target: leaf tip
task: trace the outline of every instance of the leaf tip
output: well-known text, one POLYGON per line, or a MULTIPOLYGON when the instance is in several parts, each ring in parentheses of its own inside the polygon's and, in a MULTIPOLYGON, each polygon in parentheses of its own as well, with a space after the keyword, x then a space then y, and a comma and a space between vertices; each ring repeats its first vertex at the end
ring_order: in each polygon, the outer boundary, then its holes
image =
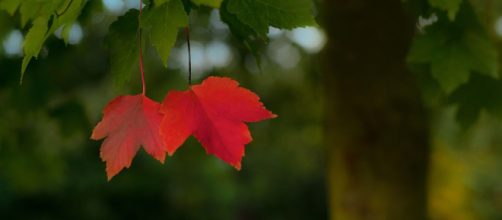
POLYGON ((19 82, 19 86, 21 86, 22 85, 24 76, 25 68, 23 68, 20 75, 19 82))
POLYGON ((96 135, 94 129, 90 137, 89 138, 89 139, 94 140, 100 140, 98 139, 97 139, 96 135))
POLYGON ((231 165, 238 171, 242 170, 241 169, 241 162, 239 162, 241 161, 237 162, 234 164, 231 165))
POLYGON ((166 148, 166 153, 167 151, 168 156, 173 156, 176 151, 178 147, 173 147, 175 148, 171 147, 167 146, 168 147, 164 147, 166 148))
POLYGON ((166 163, 165 162, 165 153, 163 152, 162 154, 158 155, 151 155, 162 164, 166 163))
POLYGON ((107 167, 106 169, 107 181, 110 182, 113 177, 119 173, 117 172, 120 172, 120 170, 118 171, 115 171, 111 170, 108 166, 109 166, 108 164, 106 165, 107 167))

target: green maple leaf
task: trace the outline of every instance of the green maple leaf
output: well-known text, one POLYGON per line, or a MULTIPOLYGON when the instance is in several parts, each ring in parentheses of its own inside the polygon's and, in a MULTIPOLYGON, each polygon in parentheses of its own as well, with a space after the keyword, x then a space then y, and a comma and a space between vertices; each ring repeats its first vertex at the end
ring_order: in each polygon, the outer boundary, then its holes
POLYGON ((268 32, 269 26, 285 29, 291 29, 297 27, 316 25, 312 11, 312 2, 309 0, 239 0, 237 1, 228 1, 227 9, 229 13, 233 14, 243 23, 260 35, 265 36, 268 32))
POLYGON ((111 26, 106 41, 110 51, 110 71, 115 81, 116 85, 122 85, 129 81, 133 73, 138 73, 139 69, 138 65, 139 59, 138 55, 139 51, 137 40, 138 10, 132 10, 120 17, 111 26))
MULTIPOLYGON (((67 29, 63 30, 65 40, 67 43, 70 24, 72 23, 77 19, 86 2, 85 0, 55 0, 49 1, 31 0, 27 0, 22 2, 19 9, 21 16, 22 26, 24 26, 29 20, 34 19, 23 44, 24 57, 22 62, 20 82, 22 82, 26 69, 32 58, 37 58, 40 51, 48 37, 59 27, 63 26, 67 29), (51 23, 51 18, 53 18, 51 23)), ((15 11, 14 7, 9 8, 15 11)))
POLYGON ((166 4, 157 5, 149 10, 145 11, 144 15, 141 22, 141 26, 145 29, 145 35, 149 36, 153 45, 156 49, 162 60, 163 65, 167 67, 167 62, 170 52, 176 41, 179 30, 179 28, 188 26, 188 17, 185 11, 181 0, 171 0, 166 4))
POLYGON ((27 67, 29 63, 33 57, 37 58, 45 40, 46 33, 48 29, 48 25, 49 19, 48 17, 40 17, 34 20, 33 25, 29 30, 26 36, 24 41, 23 46, 24 57, 22 62, 20 82, 21 84, 27 67))
POLYGON ((494 78, 498 78, 498 55, 493 44, 487 36, 483 29, 477 25, 469 24, 464 24, 462 19, 457 19, 456 23, 444 22, 439 22, 426 29, 424 34, 417 36, 408 55, 408 62, 414 64, 419 64, 424 63, 430 65, 431 73, 434 79, 438 81, 443 91, 449 94, 462 85, 468 82, 472 73, 477 73, 489 76, 494 78))
POLYGON ((468 83, 463 85, 448 98, 449 103, 454 103, 458 105, 456 116, 457 120, 464 128, 469 127, 476 122, 481 111, 483 110, 495 116, 502 117, 502 100, 499 95, 502 94, 502 80, 489 77, 478 74, 474 74, 471 78, 468 83))

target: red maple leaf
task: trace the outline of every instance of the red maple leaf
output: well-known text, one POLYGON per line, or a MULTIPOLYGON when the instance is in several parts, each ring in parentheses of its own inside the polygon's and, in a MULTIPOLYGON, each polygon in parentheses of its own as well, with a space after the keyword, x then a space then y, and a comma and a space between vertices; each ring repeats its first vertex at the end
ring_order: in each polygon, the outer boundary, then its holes
POLYGON ((241 166, 241 160, 244 155, 244 146, 252 141, 251 135, 247 126, 244 122, 255 122, 276 117, 276 115, 266 109, 260 101, 258 96, 252 92, 239 86, 239 83, 229 78, 217 77, 209 77, 199 85, 195 85, 186 91, 173 91, 168 93, 161 106, 160 111, 165 114, 160 126, 160 132, 168 151, 171 156, 192 133, 199 141, 209 154, 214 154, 239 170, 241 166))
POLYGON ((159 111, 161 105, 142 94, 137 95, 120 96, 111 101, 104 109, 104 115, 102 121, 97 124, 92 133, 91 139, 98 140, 107 137, 102 144, 100 156, 106 163, 106 172, 109 180, 118 173, 125 167, 129 168, 133 158, 142 145, 147 152, 162 163, 165 161, 165 148, 159 135, 159 125, 163 116, 159 111))

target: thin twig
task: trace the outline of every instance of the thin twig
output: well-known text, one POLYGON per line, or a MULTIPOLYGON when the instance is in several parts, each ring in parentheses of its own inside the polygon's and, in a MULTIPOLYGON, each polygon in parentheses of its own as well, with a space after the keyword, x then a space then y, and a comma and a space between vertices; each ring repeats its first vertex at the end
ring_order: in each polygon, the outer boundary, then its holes
POLYGON ((139 66, 141 75, 142 83, 142 94, 145 95, 146 93, 146 86, 144 72, 143 64, 142 45, 141 34, 142 36, 141 28, 141 24, 142 6, 142 0, 139 0, 140 4, 139 5, 138 26, 137 35, 139 51, 139 66))

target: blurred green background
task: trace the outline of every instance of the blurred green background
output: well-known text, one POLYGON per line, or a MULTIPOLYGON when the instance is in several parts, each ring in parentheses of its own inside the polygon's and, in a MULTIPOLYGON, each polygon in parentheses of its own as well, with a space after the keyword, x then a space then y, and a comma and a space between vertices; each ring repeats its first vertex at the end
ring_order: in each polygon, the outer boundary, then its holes
MULTIPOLYGON (((101 111, 108 101, 121 94, 135 94, 141 91, 139 73, 125 86, 116 86, 109 73, 109 53, 104 41, 109 26, 116 18, 135 6, 131 1, 113 0, 89 1, 71 34, 69 46, 56 36, 49 38, 38 59, 30 64, 24 78, 23 84, 19 86, 19 74, 21 63, 20 38, 27 31, 18 27, 19 15, 12 17, 0 10, 0 38, 2 42, 0 63, 0 219, 327 219, 329 215, 325 132, 325 101, 330 99, 323 90, 323 48, 329 40, 323 25, 286 31, 272 28, 269 33, 270 42, 261 48, 261 56, 256 58, 231 34, 227 26, 220 21, 218 12, 209 8, 201 8, 191 14, 192 64, 195 82, 200 82, 205 76, 216 75, 232 77, 259 95, 267 108, 280 116, 275 119, 249 125, 254 141, 247 146, 241 172, 212 156, 208 156, 198 142, 192 137, 163 166, 141 150, 134 159, 131 168, 124 170, 108 183, 105 173, 105 165, 99 158, 100 142, 89 139, 93 126, 102 118, 101 111)), ((430 124, 431 146, 427 187, 427 208, 430 219, 466 220, 471 219, 502 219, 502 126, 500 118, 480 109, 480 116, 466 128, 456 117, 457 105, 438 105, 435 98, 426 98, 430 124)), ((187 89, 187 52, 183 34, 181 33, 169 60, 169 67, 165 70, 153 48, 145 48, 147 95, 160 102, 169 89, 187 89)), ((483 1, 479 0, 480 19, 496 41, 498 52, 502 41, 502 4, 496 2, 489 7, 490 13, 483 11, 483 1)), ((502 94, 495 94, 496 98, 502 99, 502 94)))
MULTIPOLYGON (((105 164, 99 158, 100 141, 89 140, 92 128, 102 117, 101 112, 107 102, 119 95, 141 93, 139 70, 127 86, 116 86, 109 73, 108 52, 103 40, 108 30, 109 24, 126 11, 127 5, 115 6, 113 1, 91 1, 80 17, 79 24, 83 31, 82 38, 72 45, 65 46, 64 42, 56 37, 50 38, 38 60, 31 63, 22 85, 18 86, 20 61, 19 55, 0 55, 0 131, 0 219, 167 219, 242 219, 327 218, 321 137, 322 131, 322 98, 318 84, 320 72, 314 63, 320 46, 310 46, 316 53, 309 53, 294 43, 292 33, 278 31, 271 42, 269 52, 264 53, 261 73, 253 57, 231 36, 227 27, 219 19, 218 13, 208 8, 192 14, 191 46, 194 82, 198 83, 209 74, 232 77, 260 95, 265 105, 280 117, 276 119, 250 125, 254 140, 247 148, 246 155, 240 172, 213 156, 207 156, 204 149, 194 138, 190 138, 179 151, 162 165, 141 150, 134 159, 131 168, 123 171, 109 182, 105 179, 105 164), (284 58, 284 53, 293 53, 294 57, 284 58)), ((147 95, 158 102, 163 99, 168 90, 187 88, 187 57, 184 36, 180 31, 177 47, 173 50, 169 70, 162 67, 158 56, 152 48, 144 48, 147 95)), ((0 19, 5 25, 1 39, 6 39, 16 27, 19 17, 11 18, 2 10, 0 19)), ((317 29, 311 29, 319 39, 325 36, 317 29)))

